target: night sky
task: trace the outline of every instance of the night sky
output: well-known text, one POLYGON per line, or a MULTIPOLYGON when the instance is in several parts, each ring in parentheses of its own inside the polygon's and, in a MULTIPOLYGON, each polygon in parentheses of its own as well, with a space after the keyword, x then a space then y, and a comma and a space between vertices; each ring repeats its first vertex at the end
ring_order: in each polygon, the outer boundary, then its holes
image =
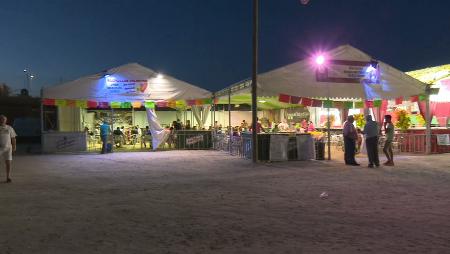
MULTIPOLYGON (((130 62, 137 62, 155 70, 165 73, 212 91, 216 91, 251 75, 251 34, 252 0, 15 0, 8 1, 0 0, 0 81, 12 87, 15 93, 25 85, 24 68, 30 69, 37 77, 33 82, 33 94, 37 94, 40 86, 49 86, 130 62)), ((299 0, 261 0, 260 31, 260 73, 300 60, 315 49, 330 49, 341 44, 349 43, 376 58, 404 71, 450 63, 450 1, 442 0, 427 1, 423 0, 311 0, 307 6, 301 5, 299 0)))

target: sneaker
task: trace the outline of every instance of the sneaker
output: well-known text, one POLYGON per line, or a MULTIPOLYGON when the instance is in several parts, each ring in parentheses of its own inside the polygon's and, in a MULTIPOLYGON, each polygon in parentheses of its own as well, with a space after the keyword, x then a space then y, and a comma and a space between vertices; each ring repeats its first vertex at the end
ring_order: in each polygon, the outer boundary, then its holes
POLYGON ((391 162, 389 161, 385 161, 387 162, 383 163, 383 165, 387 165, 391 162))
POLYGON ((368 167, 369 168, 374 168, 374 165, 373 164, 369 164, 368 167))
POLYGON ((384 164, 387 166, 394 166, 394 162, 390 162, 388 163, 384 164))
POLYGON ((7 178, 6 183, 11 183, 13 181, 9 178, 7 178))

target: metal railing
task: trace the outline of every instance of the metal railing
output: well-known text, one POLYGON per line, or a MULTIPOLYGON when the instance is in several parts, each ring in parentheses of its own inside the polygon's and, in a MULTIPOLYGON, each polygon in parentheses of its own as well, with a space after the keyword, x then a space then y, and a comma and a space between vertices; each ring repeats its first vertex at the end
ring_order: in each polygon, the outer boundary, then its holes
MULTIPOLYGON (((394 144, 394 149, 397 144, 399 152, 412 153, 419 153, 426 154, 426 134, 420 134, 402 133, 395 135, 394 144)), ((441 146, 437 144, 437 135, 432 133, 431 138, 431 153, 446 153, 450 152, 450 146, 441 146)))

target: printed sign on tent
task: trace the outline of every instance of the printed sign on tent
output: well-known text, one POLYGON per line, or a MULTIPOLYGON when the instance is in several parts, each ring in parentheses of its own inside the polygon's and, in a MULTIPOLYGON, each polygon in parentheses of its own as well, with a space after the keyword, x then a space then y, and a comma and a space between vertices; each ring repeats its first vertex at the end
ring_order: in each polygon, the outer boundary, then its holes
POLYGON ((106 78, 106 84, 105 88, 107 94, 140 94, 144 93, 147 89, 148 85, 148 81, 146 80, 134 80, 118 79, 113 77, 110 77, 106 78))
POLYGON ((327 62, 327 66, 319 69, 316 72, 316 80, 319 82, 345 83, 360 83, 361 79, 365 78, 365 69, 369 64, 369 62, 358 61, 342 60, 331 60, 327 62))

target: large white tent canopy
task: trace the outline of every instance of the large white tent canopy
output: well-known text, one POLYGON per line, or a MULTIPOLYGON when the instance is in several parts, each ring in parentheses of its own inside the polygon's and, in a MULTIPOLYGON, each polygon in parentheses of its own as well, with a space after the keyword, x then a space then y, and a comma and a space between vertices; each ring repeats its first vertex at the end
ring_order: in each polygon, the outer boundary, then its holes
MULTIPOLYGON (((341 76, 337 78, 331 78, 319 81, 317 77, 318 66, 310 59, 306 59, 259 75, 257 96, 277 96, 280 94, 285 94, 295 96, 315 98, 325 98, 358 100, 363 99, 391 99, 401 97, 408 98, 408 96, 423 94, 426 87, 424 83, 381 61, 377 61, 369 55, 349 45, 343 45, 323 53, 326 60, 322 68, 326 68, 327 75, 341 76), (366 80, 362 75, 366 73, 357 73, 362 71, 364 72, 374 61, 378 64, 376 81, 366 80)), ((233 94, 250 94, 250 81, 245 81, 231 86, 231 90, 233 94)), ((228 88, 227 88, 218 93, 219 96, 226 97, 228 88)))
POLYGON ((56 86, 43 88, 43 98, 62 99, 87 100, 106 101, 104 102, 117 101, 152 100, 185 100, 205 98, 209 98, 212 96, 211 92, 167 75, 161 75, 154 71, 137 63, 130 63, 118 67, 112 68, 102 72, 87 76, 56 86))

